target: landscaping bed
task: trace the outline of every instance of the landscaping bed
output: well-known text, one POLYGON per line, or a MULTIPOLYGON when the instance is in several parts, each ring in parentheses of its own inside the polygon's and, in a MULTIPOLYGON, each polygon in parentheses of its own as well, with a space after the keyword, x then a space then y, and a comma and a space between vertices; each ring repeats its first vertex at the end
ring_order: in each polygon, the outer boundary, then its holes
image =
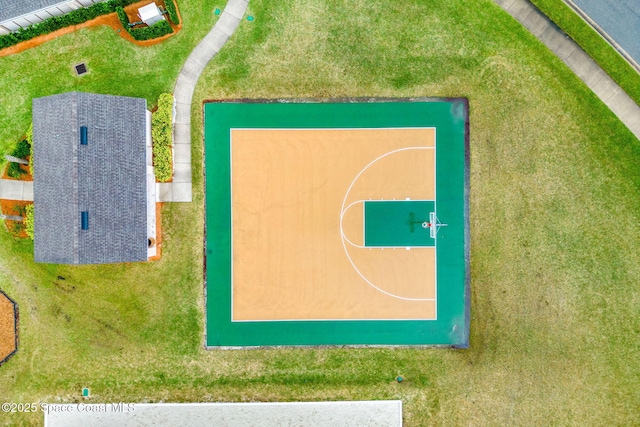
POLYGON ((17 167, 23 172, 20 176, 20 178, 16 178, 9 175, 10 171, 9 170, 11 166, 12 162, 7 162, 3 171, 2 175, 2 179, 18 180, 25 181, 33 181, 33 177, 30 172, 29 166, 16 163, 17 167))
MULTIPOLYGON (((61 28, 50 33, 40 35, 29 40, 23 41, 19 43, 0 50, 0 57, 18 53, 36 46, 40 45, 63 35, 71 33, 83 28, 93 27, 102 25, 111 27, 116 33, 126 40, 140 46, 150 46, 161 42, 175 34, 182 28, 182 24, 176 24, 170 23, 173 32, 158 38, 147 40, 136 40, 128 31, 124 30, 116 11, 108 14, 99 16, 95 18, 82 23, 61 28)), ((136 13, 139 8, 151 3, 153 0, 144 0, 125 7, 124 11, 136 21, 138 20, 136 13)), ((159 0, 157 3, 163 7, 165 3, 159 0)), ((176 13, 180 18, 180 13, 176 5, 176 13)))
POLYGON ((0 365, 17 350, 17 315, 14 303, 0 290, 0 365))
MULTIPOLYGON (((33 203, 30 201, 21 201, 0 199, 0 209, 3 215, 19 216, 26 217, 26 206, 33 203)), ((24 221, 4 220, 5 225, 7 229, 13 236, 21 238, 27 238, 29 237, 26 231, 26 227, 24 221)))

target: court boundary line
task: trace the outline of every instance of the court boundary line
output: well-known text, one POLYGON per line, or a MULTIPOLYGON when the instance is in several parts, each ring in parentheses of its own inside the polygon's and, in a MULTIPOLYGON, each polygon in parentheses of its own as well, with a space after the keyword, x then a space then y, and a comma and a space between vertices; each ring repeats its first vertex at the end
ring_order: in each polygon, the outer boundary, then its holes
MULTIPOLYGON (((260 322, 292 322, 357 321, 438 321, 437 298, 437 241, 430 247, 415 247, 419 248, 435 248, 434 267, 435 275, 434 298, 413 299, 394 295, 378 288, 367 280, 356 268, 346 250, 343 237, 342 222, 343 215, 340 216, 340 231, 343 248, 351 265, 365 282, 386 295, 399 299, 413 301, 434 301, 434 308, 435 316, 431 318, 389 319, 380 318, 370 319, 268 319, 238 320, 234 319, 233 303, 234 299, 234 283, 233 273, 234 269, 233 256, 234 251, 233 240, 233 167, 232 163, 233 155, 233 130, 248 131, 320 131, 333 130, 337 131, 354 130, 402 130, 406 129, 417 130, 433 129, 433 145, 420 147, 406 147, 388 152, 377 158, 367 165, 365 169, 380 159, 395 152, 406 151, 412 149, 434 149, 434 198, 436 194, 436 157, 437 131, 436 127, 431 126, 427 127, 390 127, 368 128, 233 128, 229 127, 229 167, 230 215, 231 268, 230 287, 230 323, 260 322)), ((351 188, 357 179, 364 172, 363 168, 352 182, 345 196, 342 207, 351 188)), ((434 199, 434 211, 436 204, 434 199)))
POLYGON ((246 131, 292 131, 332 131, 357 130, 419 130, 434 129, 434 146, 426 146, 423 148, 435 149, 435 145, 436 127, 430 126, 426 127, 384 127, 354 128, 349 127, 339 128, 265 128, 261 127, 251 128, 229 128, 230 132, 235 130, 246 131))
MULTIPOLYGON (((395 318, 391 319, 387 318, 362 318, 358 319, 342 318, 334 318, 332 319, 261 319, 239 320, 232 320, 232 323, 248 323, 255 322, 253 323, 274 322, 325 322, 323 321, 333 322, 337 321, 342 322, 359 321, 376 322, 381 321, 385 322, 404 321, 402 322, 411 321, 434 321, 434 318, 395 318)), ((423 301, 435 301, 432 299, 426 299, 423 301)))
POLYGON ((233 157, 233 141, 232 137, 233 133, 233 129, 229 128, 229 187, 230 195, 229 199, 230 201, 230 249, 230 316, 231 322, 234 322, 234 306, 233 302, 234 294, 233 296, 234 288, 234 263, 233 259, 234 253, 234 243, 233 198, 233 165, 232 161, 233 157))
MULTIPOLYGON (((437 246, 438 237, 436 232, 434 240, 435 255, 434 256, 434 278, 435 286, 434 291, 436 320, 438 317, 438 250, 437 246)), ((437 150, 435 149, 437 146, 437 130, 438 129, 434 128, 434 184, 434 213, 437 219, 437 185, 438 181, 437 168, 437 150)))

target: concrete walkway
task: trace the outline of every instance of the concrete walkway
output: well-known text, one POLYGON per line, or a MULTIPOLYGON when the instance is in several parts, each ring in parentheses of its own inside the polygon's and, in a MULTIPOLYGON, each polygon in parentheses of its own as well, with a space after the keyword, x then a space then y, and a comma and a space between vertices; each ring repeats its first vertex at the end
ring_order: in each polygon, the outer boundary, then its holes
POLYGON ((158 201, 165 202, 192 202, 191 134, 191 107, 194 90, 198 80, 207 63, 217 54, 240 24, 248 5, 248 0, 229 0, 219 19, 212 29, 190 54, 180 72, 174 90, 174 94, 176 105, 173 134, 174 150, 174 174, 172 183, 158 183, 158 201))
POLYGON ((539 10, 527 0, 494 0, 498 4, 528 29, 563 61, 611 110, 631 131, 640 140, 640 108, 606 73, 602 68, 598 65, 571 39, 539 10))
POLYGON ((24 181, 4 179, 0 179, 0 199, 24 201, 33 201, 33 181, 24 181))

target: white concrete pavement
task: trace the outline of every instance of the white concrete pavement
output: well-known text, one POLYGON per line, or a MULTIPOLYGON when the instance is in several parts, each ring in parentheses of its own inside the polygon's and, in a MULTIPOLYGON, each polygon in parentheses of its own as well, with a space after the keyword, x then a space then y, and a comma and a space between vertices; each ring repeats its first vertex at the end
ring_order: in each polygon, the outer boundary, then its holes
POLYGON ((44 415, 44 427, 89 427, 96 426, 143 427, 170 427, 179 426, 202 427, 216 426, 239 427, 255 426, 268 427, 293 426, 318 427, 402 427, 402 400, 380 400, 373 401, 298 402, 238 403, 158 403, 154 404, 112 403, 98 404, 94 403, 46 404, 44 415))
POLYGON ((24 201, 33 201, 33 182, 29 181, 24 181, 4 179, 0 179, 0 199, 24 201))
POLYGON ((176 112, 173 131, 174 155, 174 173, 172 183, 159 183, 156 193, 160 202, 192 202, 191 127, 191 106, 195 87, 200 76, 206 66, 220 50, 239 26, 248 5, 248 0, 229 0, 219 19, 212 29, 194 49, 186 60, 178 77, 174 90, 174 94, 176 105, 176 112))

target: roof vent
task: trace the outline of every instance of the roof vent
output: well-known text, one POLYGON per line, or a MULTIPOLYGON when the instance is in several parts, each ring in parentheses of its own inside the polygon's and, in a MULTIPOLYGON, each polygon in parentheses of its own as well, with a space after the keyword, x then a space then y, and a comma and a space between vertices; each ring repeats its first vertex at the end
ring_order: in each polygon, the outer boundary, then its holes
POLYGON ((85 63, 79 63, 81 64, 74 65, 74 67, 76 74, 77 75, 79 76, 84 74, 88 71, 85 63))
POLYGON ((83 145, 87 145, 87 127, 85 126, 81 126, 80 129, 80 144, 83 145))

